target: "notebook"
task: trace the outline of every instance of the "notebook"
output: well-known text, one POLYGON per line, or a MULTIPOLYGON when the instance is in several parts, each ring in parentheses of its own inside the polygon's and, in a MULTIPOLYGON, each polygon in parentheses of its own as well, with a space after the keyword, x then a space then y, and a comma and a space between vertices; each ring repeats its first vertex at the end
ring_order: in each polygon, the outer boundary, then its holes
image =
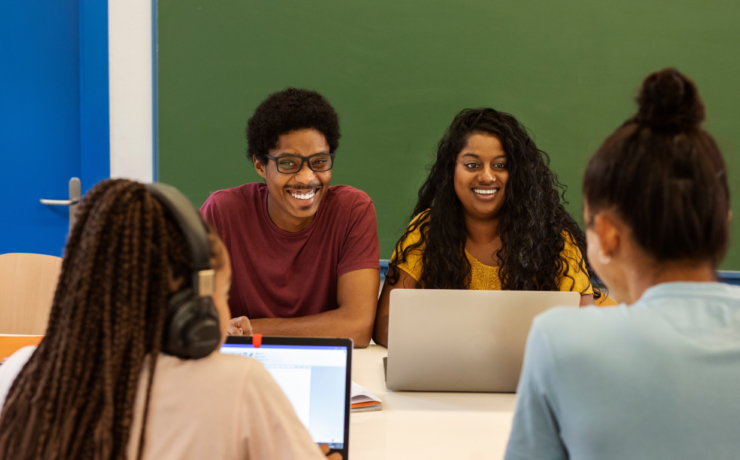
POLYGON ((265 367, 284 392, 302 423, 306 426, 316 444, 327 444, 333 452, 340 452, 344 459, 348 459, 350 397, 351 393, 351 371, 352 341, 348 339, 285 337, 271 337, 256 335, 254 337, 242 336, 229 336, 220 351, 224 353, 246 356, 260 361, 265 367))
POLYGON ((382 400, 377 396, 366 388, 358 384, 353 381, 351 389, 351 412, 365 412, 382 410, 382 400))

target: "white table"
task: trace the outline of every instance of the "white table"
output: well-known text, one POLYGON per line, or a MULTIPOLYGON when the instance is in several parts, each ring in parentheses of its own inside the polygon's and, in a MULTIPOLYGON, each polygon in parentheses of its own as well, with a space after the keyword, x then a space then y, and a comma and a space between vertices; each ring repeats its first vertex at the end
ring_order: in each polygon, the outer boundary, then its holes
POLYGON ((515 394, 394 392, 386 389, 382 357, 388 356, 386 348, 376 345, 372 345, 366 349, 358 349, 353 351, 353 380, 376 394, 383 402, 383 411, 352 413, 350 419, 350 447, 349 460, 418 459, 432 460, 437 459, 486 460, 503 458, 512 423, 515 400, 515 394))

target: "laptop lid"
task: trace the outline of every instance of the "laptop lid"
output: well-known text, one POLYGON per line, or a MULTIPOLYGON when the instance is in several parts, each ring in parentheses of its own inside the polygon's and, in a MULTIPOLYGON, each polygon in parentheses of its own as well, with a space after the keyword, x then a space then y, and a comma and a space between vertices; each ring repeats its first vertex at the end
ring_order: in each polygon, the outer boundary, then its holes
POLYGON ((555 306, 578 307, 581 295, 576 292, 436 290, 410 289, 396 289, 391 291, 386 382, 387 389, 395 390, 434 391, 515 392, 521 370, 528 332, 535 316, 555 306))
POLYGON ((316 444, 328 444, 332 452, 340 452, 344 459, 348 459, 349 417, 351 393, 351 361, 353 344, 350 339, 286 337, 262 337, 259 347, 254 346, 252 336, 229 336, 219 352, 247 356, 261 362, 281 388, 291 403, 298 417, 308 430, 316 444))

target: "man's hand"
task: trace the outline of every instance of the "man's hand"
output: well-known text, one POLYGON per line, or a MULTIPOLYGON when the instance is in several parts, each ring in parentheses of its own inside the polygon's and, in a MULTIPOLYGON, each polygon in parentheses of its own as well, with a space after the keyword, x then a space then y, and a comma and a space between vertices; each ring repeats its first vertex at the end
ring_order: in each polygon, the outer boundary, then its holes
POLYGON ((359 269, 341 275, 338 280, 337 293, 338 308, 307 316, 288 318, 255 318, 252 323, 254 333, 270 336, 334 337, 347 337, 353 340, 355 348, 363 348, 368 346, 372 335, 379 282, 379 269, 359 269))
POLYGON ((334 453, 330 455, 327 455, 329 452, 330 450, 329 446, 326 444, 322 444, 321 443, 320 448, 325 455, 326 455, 328 459, 335 460, 342 460, 343 458, 341 454, 339 453, 334 453))
POLYGON ((246 316, 240 316, 242 317, 232 318, 230 322, 228 330, 228 335, 237 335, 241 336, 245 335, 250 336, 252 335, 252 328, 251 324, 249 320, 246 316))

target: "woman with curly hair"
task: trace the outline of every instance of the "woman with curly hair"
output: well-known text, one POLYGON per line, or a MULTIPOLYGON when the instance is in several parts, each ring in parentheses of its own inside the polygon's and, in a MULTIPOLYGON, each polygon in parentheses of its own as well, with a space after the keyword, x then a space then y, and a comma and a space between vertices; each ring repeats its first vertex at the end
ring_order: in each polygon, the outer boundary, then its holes
MULTIPOLYGON (((127 180, 105 180, 89 191, 79 206, 78 219, 66 245, 62 268, 52 305, 47 331, 39 346, 20 349, 0 367, 0 458, 17 460, 46 459, 66 460, 169 459, 325 458, 268 372, 256 360, 215 352, 230 328, 228 295, 231 279, 230 257, 216 235, 191 225, 187 237, 169 208, 147 186, 127 180), (213 306, 198 330, 192 329, 189 338, 197 336, 199 349, 173 350, 170 323, 186 318, 174 312, 196 291, 198 308, 213 306), (210 300, 205 290, 193 289, 193 274, 216 276, 210 300), (194 267, 196 250, 199 264, 210 258, 210 271, 194 267), (201 244, 193 246, 194 236, 201 244)), ((183 208, 192 223, 200 221, 195 210, 183 208)), ((248 321, 239 318, 231 326, 250 330, 248 321)))
POLYGON ((581 294, 581 305, 594 304, 594 292, 590 280, 590 266, 583 256, 586 246, 584 234, 562 205, 564 188, 550 169, 548 154, 539 150, 522 125, 511 115, 489 108, 464 110, 457 115, 438 146, 436 161, 420 191, 410 224, 396 246, 378 305, 374 335, 375 342, 387 346, 390 291, 397 288, 506 290, 555 290, 575 291, 581 294))

